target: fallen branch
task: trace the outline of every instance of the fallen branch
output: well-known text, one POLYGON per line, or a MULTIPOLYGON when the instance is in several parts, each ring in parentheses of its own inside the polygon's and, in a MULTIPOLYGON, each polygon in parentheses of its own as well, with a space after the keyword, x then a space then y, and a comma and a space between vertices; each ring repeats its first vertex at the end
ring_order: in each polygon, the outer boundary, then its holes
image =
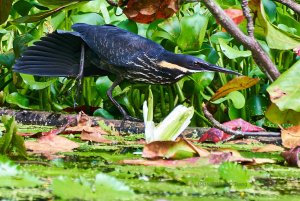
MULTIPOLYGON (((77 119, 77 114, 65 114, 50 112, 39 111, 35 111, 21 110, 21 111, 3 108, 0 108, 0 116, 7 115, 11 116, 15 116, 17 122, 22 124, 29 125, 38 125, 57 126, 55 127, 63 126, 70 122, 76 123, 77 119)), ((144 133, 144 124, 140 122, 128 122, 128 121, 124 123, 123 132, 133 133, 137 134, 140 133, 144 133)), ((188 127, 182 134, 183 136, 196 138, 199 137, 211 128, 195 127, 188 127)), ((100 117, 90 117, 93 122, 93 126, 97 125, 97 122, 102 120, 108 125, 113 125, 117 129, 119 129, 122 122, 122 120, 110 120, 104 119, 100 117)), ((271 138, 275 136, 265 135, 260 135, 257 139, 262 142, 269 143, 273 143, 274 141, 278 141, 278 138, 271 138)), ((257 136, 255 135, 246 135, 249 136, 257 136)), ((279 135, 278 133, 275 137, 279 135)), ((253 134, 255 133, 250 133, 253 134)))
POLYGON ((250 132, 236 131, 229 128, 223 125, 215 119, 214 118, 213 116, 208 110, 205 103, 204 104, 203 102, 202 107, 204 114, 213 125, 213 127, 217 128, 223 131, 228 134, 236 136, 245 137, 250 137, 248 136, 257 137, 279 137, 282 135, 278 132, 250 132))
MULTIPOLYGON (((71 124, 77 124, 77 114, 66 114, 50 112, 41 111, 37 111, 21 110, 21 111, 4 108, 0 108, 0 116, 7 115, 11 116, 15 116, 16 122, 27 125, 33 125, 56 126, 65 126, 68 122, 71 124)), ((126 121, 122 127, 122 132, 135 133, 144 133, 144 123, 138 122, 132 122, 126 121)), ((197 138, 204 133, 210 128, 201 128, 197 127, 197 128, 190 127, 184 131, 183 135, 190 137, 196 135, 197 138)), ((122 120, 108 120, 100 117, 96 117, 90 116, 93 122, 93 126, 97 125, 97 121, 104 121, 108 125, 113 125, 117 129, 119 129, 122 123, 122 120)))

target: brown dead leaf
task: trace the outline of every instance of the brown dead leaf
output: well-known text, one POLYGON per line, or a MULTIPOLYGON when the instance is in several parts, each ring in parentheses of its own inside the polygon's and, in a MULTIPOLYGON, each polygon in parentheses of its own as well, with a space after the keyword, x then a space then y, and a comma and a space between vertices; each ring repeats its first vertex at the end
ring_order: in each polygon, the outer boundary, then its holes
MULTIPOLYGON (((81 135, 81 140, 85 140, 95 142, 104 143, 106 143, 110 144, 114 142, 110 140, 103 137, 101 133, 102 132, 96 132, 98 131, 94 132, 92 130, 92 132, 84 130, 82 130, 81 135)), ((90 128, 94 128, 96 127, 92 127, 90 128)))
POLYGON ((300 146, 296 146, 298 147, 293 148, 288 151, 283 152, 282 155, 287 163, 288 163, 288 165, 295 167, 300 167, 300 166, 299 156, 300 146))
MULTIPOLYGON (((198 157, 192 157, 194 158, 190 158, 179 160, 166 160, 162 159, 154 160, 140 159, 136 159, 124 160, 120 161, 121 164, 134 165, 154 166, 156 166, 173 167, 184 166, 201 165, 202 158, 198 157)), ((203 162, 204 164, 202 165, 206 165, 207 164, 204 160, 203 162)))
POLYGON ((124 8, 123 13, 130 19, 136 22, 143 23, 149 23, 157 19, 165 19, 171 17, 174 13, 178 11, 179 8, 177 0, 159 0, 155 1, 147 0, 129 0, 126 7, 124 8))
POLYGON ((195 156, 205 156, 209 155, 209 152, 194 145, 186 140, 182 138, 179 138, 175 141, 155 141, 145 145, 143 151, 142 157, 150 159, 165 158, 170 159, 174 159, 190 157, 195 156))
POLYGON ((210 101, 214 101, 225 96, 231 92, 239 90, 246 89, 251 87, 259 82, 259 79, 257 78, 252 78, 245 76, 239 76, 230 81, 226 84, 217 90, 217 91, 210 100, 210 101))
POLYGON ((236 150, 230 149, 220 149, 220 150, 216 152, 212 152, 210 156, 209 157, 209 163, 212 164, 219 164, 223 162, 229 161, 230 162, 235 162, 240 163, 244 165, 254 165, 270 163, 276 163, 276 161, 272 159, 264 158, 246 158, 242 157, 240 153, 236 150))
MULTIPOLYGON (((89 140, 88 137, 87 133, 98 133, 96 134, 90 138, 96 139, 98 134, 102 135, 109 134, 99 126, 92 126, 92 124, 93 124, 91 119, 89 116, 82 112, 80 112, 77 116, 77 125, 75 126, 70 126, 65 129, 64 133, 73 133, 75 134, 80 132, 84 132, 85 136, 83 137, 85 140, 89 140)), ((93 141, 92 139, 91 141, 93 141)))
POLYGON ((79 111, 79 113, 76 118, 77 118, 77 125, 80 126, 90 126, 91 128, 92 124, 92 121, 90 117, 88 115, 81 111, 80 113, 79 111))
POLYGON ((284 151, 284 147, 283 149, 282 147, 271 144, 268 144, 262 147, 257 147, 252 149, 253 152, 280 152, 284 151))
POLYGON ((54 134, 50 134, 52 135, 43 136, 39 139, 35 141, 26 141, 25 143, 25 147, 29 150, 30 150, 34 153, 38 154, 42 154, 44 156, 49 159, 51 159, 56 156, 57 153, 62 152, 69 152, 73 150, 74 149, 79 147, 79 144, 68 139, 54 134))
POLYGON ((299 146, 300 146, 300 126, 294 126, 286 129, 281 128, 281 137, 283 146, 287 148, 293 148, 299 146))

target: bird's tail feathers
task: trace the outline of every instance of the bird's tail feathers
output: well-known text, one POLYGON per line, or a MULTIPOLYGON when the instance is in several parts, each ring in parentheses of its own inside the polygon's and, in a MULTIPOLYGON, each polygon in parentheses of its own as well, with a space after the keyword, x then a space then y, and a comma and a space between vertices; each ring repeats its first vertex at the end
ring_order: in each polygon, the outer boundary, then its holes
POLYGON ((81 38, 74 35, 70 32, 62 33, 53 32, 45 37, 42 37, 40 41, 35 42, 33 46, 30 46, 16 62, 13 68, 13 71, 21 73, 30 74, 40 76, 57 76, 76 77, 79 72, 79 68, 81 45, 83 42, 81 38))

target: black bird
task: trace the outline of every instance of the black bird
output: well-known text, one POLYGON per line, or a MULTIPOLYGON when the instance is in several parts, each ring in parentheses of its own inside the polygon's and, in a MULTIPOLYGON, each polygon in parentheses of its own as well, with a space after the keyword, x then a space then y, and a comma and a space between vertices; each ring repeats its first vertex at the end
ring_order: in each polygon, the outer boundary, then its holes
POLYGON ((20 58, 16 62, 13 69, 16 72, 41 76, 54 76, 75 77, 105 75, 115 74, 116 78, 113 84, 107 92, 109 98, 120 111, 124 117, 124 120, 133 120, 112 96, 112 90, 124 80, 128 80, 131 82, 139 82, 153 84, 170 84, 176 82, 184 76, 199 72, 208 71, 222 72, 239 75, 239 73, 206 62, 198 58, 189 55, 175 54, 166 50, 160 45, 143 37, 111 25, 98 26, 79 23, 72 26, 74 32, 56 31, 44 37, 26 50, 20 58))

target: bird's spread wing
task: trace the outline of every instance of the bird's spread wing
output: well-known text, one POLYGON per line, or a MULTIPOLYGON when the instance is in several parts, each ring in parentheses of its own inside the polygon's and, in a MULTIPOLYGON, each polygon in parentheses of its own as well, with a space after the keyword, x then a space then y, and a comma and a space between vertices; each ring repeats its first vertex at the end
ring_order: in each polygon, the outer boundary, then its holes
POLYGON ((163 47, 156 43, 152 41, 140 36, 114 26, 107 25, 101 26, 93 26, 85 24, 76 24, 71 27, 82 36, 82 38, 86 43, 100 58, 113 65, 126 67, 131 65, 130 63, 137 60, 137 58, 143 58, 147 53, 147 56, 151 56, 153 58, 157 55, 164 51, 163 47))
MULTIPOLYGON (((42 37, 40 41, 35 42, 33 46, 30 46, 16 62, 13 69, 16 72, 41 76, 58 76, 75 77, 79 74, 80 53, 83 40, 75 34, 71 32, 54 32, 44 37, 42 37)), ((84 74, 85 76, 94 75, 102 75, 104 72, 89 63, 88 65, 85 65, 84 74), (92 71, 89 69, 93 69, 92 71)))

